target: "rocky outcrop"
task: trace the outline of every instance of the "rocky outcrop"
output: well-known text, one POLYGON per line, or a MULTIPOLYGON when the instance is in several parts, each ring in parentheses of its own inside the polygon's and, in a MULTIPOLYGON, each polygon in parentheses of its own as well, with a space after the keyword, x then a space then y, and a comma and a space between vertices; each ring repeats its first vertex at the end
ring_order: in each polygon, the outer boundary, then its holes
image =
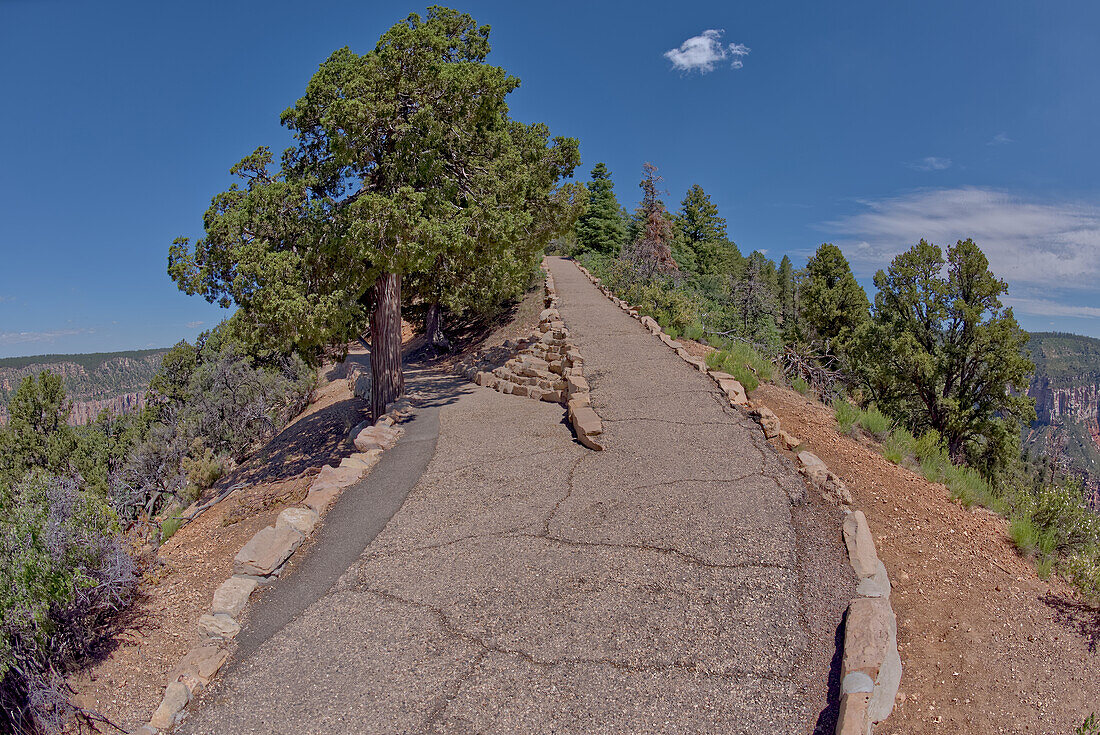
POLYGON ((1090 376, 1079 381, 1058 381, 1057 386, 1045 377, 1038 377, 1033 380, 1027 391, 1028 395, 1035 399, 1037 419, 1040 423, 1051 424, 1067 419, 1076 419, 1096 424, 1100 411, 1100 383, 1090 376))

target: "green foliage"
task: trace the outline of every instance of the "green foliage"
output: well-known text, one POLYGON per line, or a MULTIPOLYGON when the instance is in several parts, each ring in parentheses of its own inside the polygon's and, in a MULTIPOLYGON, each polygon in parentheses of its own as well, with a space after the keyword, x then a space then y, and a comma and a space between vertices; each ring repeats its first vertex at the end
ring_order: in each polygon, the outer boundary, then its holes
POLYGON ((23 379, 8 405, 8 425, 0 428, 0 486, 10 487, 29 471, 34 469, 63 474, 68 468, 69 458, 76 446, 76 435, 67 422, 72 403, 66 397, 61 377, 47 370, 35 376, 30 375, 23 379))
POLYGON ((709 354, 706 359, 707 365, 712 369, 728 373, 741 382, 746 391, 751 391, 757 388, 761 380, 770 381, 773 376, 773 365, 749 345, 741 342, 729 341, 722 348, 709 354))
MULTIPOLYGON (((575 139, 551 138, 545 125, 524 125, 508 118, 505 97, 519 85, 519 80, 487 62, 489 26, 478 26, 469 15, 435 5, 424 19, 414 13, 385 32, 371 51, 360 55, 345 47, 332 53, 310 80, 304 95, 280 119, 297 140, 275 169, 270 151, 262 146, 231 169, 243 182, 216 196, 204 217, 205 236, 194 244, 179 238, 169 251, 169 273, 183 291, 226 305, 239 304, 237 332, 248 344, 307 355, 360 334, 376 297, 373 286, 383 275, 404 277, 404 295, 457 309, 488 309, 527 286, 545 247, 556 234, 571 228, 584 196, 573 186, 556 186, 580 161, 575 139)), ((399 319, 386 319, 387 330, 399 329, 399 319)), ((393 333, 377 337, 392 343, 393 333)))
POLYGON ((845 352, 856 333, 869 318, 869 302, 863 289, 856 281, 840 248, 825 242, 807 262, 807 274, 800 292, 800 318, 826 346, 829 351, 845 352))
POLYGON ((161 545, 168 540, 182 527, 183 519, 177 516, 170 516, 160 525, 160 535, 159 537, 161 545))
POLYGON ((740 258, 736 246, 728 240, 725 219, 719 216, 717 207, 712 202, 709 195, 697 184, 693 184, 681 202, 681 208, 673 220, 679 246, 683 251, 679 260, 682 269, 699 275, 731 274, 740 258))
POLYGON ((1074 735, 1100 735, 1100 719, 1097 719, 1095 713, 1091 713, 1085 719, 1082 724, 1075 729, 1074 735))
POLYGON ((876 402, 892 415, 900 416, 912 431, 935 430, 941 434, 954 461, 969 460, 989 473, 1015 459, 1019 424, 1034 418, 1033 401, 1017 390, 1022 389, 1033 366, 1024 353, 1028 335, 1019 328, 1010 308, 1003 307, 1000 297, 1008 287, 989 272, 986 257, 971 240, 961 241, 948 250, 946 261, 940 248, 923 241, 894 259, 888 271, 877 272, 874 323, 860 331, 855 349, 859 369, 876 402))
POLYGON ((125 604, 134 584, 133 566, 117 540, 117 525, 109 508, 102 500, 81 489, 78 483, 35 469, 0 496, 0 731, 19 731, 28 719, 42 730, 58 729, 72 710, 58 686, 56 677, 70 670, 78 658, 98 641, 103 619, 125 604))
POLYGON ((621 213, 622 209, 615 196, 609 171, 603 162, 596 164, 591 173, 591 180, 586 186, 588 190, 587 207, 578 219, 575 228, 577 243, 582 250, 609 256, 617 256, 625 242, 626 234, 626 224, 621 213))
POLYGON ((890 431, 892 423, 888 417, 882 414, 876 407, 872 406, 865 410, 860 412, 858 420, 859 426, 880 441, 886 438, 890 431))
POLYGON ((860 410, 845 398, 839 397, 832 402, 832 406, 841 434, 851 434, 860 416, 860 410))
POLYGON ((697 341, 703 340, 704 335, 704 329, 702 323, 694 322, 685 328, 683 336, 690 340, 697 341))
POLYGON ((800 376, 796 376, 791 382, 791 386, 795 391, 804 396, 805 396, 809 393, 810 387, 806 380, 800 376))
POLYGON ((1010 520, 1008 532, 1010 537, 1018 548, 1025 553, 1033 553, 1038 546, 1039 536, 1039 531, 1032 519, 1026 515, 1015 515, 1010 520))

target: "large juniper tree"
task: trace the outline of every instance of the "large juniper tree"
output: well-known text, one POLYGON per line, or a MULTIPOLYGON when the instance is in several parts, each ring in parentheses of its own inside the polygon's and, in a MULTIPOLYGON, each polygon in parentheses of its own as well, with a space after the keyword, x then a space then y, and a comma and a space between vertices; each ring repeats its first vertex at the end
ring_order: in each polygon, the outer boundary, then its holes
POLYGON ((874 398, 894 415, 904 418, 913 430, 935 429, 942 436, 954 461, 978 460, 991 466, 1017 451, 1019 424, 1034 417, 1033 401, 1022 392, 1034 367, 1026 352, 1028 336, 1018 325, 1011 310, 1000 301, 1008 286, 989 271, 987 258, 970 238, 949 248, 946 259, 939 247, 923 241, 895 258, 887 270, 877 272, 873 327, 861 341, 862 361, 874 398))
POLYGON ((366 314, 370 314, 373 413, 377 414, 404 390, 401 366, 401 312, 403 279, 430 303, 499 294, 502 276, 507 287, 527 277, 539 247, 560 224, 554 220, 565 208, 552 190, 558 177, 570 174, 577 161, 576 140, 557 138, 551 143, 543 126, 523 126, 509 119, 505 98, 520 80, 487 63, 489 26, 478 26, 469 15, 433 6, 425 19, 414 14, 385 33, 373 50, 361 56, 344 47, 331 54, 312 78, 303 97, 282 115, 282 123, 294 131, 297 145, 284 153, 279 169, 273 173, 271 154, 262 148, 233 169, 246 183, 216 196, 204 220, 206 235, 192 247, 182 238, 170 250, 169 271, 183 290, 241 307, 240 327, 249 339, 281 347, 312 350, 356 335, 366 314))

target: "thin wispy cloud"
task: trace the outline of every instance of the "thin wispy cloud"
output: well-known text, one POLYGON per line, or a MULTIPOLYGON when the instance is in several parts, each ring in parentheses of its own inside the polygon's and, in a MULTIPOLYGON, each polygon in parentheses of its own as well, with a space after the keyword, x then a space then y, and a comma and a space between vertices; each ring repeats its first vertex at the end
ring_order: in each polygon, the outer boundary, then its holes
POLYGON ((1033 315, 1042 316, 1100 319, 1100 307, 1062 303, 1048 299, 1009 296, 1002 299, 1005 304, 1012 307, 1017 311, 1033 315))
POLYGON ((11 302, 15 301, 15 297, 11 295, 0 295, 0 303, 11 302))
POLYGON ((837 237, 856 270, 865 275, 889 264, 893 257, 924 238, 945 248, 960 239, 973 238, 989 259, 994 274, 1008 281, 1012 291, 1042 293, 1063 304, 1081 300, 1081 293, 1094 297, 1100 276, 1100 205, 1081 203, 1053 203, 1030 200, 998 190, 975 187, 926 189, 894 197, 859 202, 863 211, 825 223, 821 229, 837 237), (1067 290, 1078 290, 1077 299, 1059 299, 1067 290))
POLYGON ((1000 132, 986 143, 987 146, 996 146, 1005 145, 1014 142, 1006 133, 1000 132))
POLYGON ((936 171, 945 170, 953 165, 951 158, 931 156, 922 159, 918 161, 907 164, 910 168, 921 171, 936 171))
POLYGON ((668 50, 663 55, 672 62, 674 69, 684 72, 698 71, 704 73, 713 71, 718 63, 730 59, 732 68, 737 69, 743 68, 743 58, 750 53, 750 49, 742 43, 723 44, 721 40, 724 31, 719 29, 708 29, 698 35, 687 39, 677 48, 668 50))
POLYGON ((64 337, 94 333, 93 329, 82 328, 78 329, 66 329, 47 331, 10 331, 0 332, 0 345, 9 345, 44 342, 51 342, 64 337))
POLYGON ((203 321, 190 321, 186 323, 187 328, 191 328, 191 329, 199 327, 206 323, 203 321))

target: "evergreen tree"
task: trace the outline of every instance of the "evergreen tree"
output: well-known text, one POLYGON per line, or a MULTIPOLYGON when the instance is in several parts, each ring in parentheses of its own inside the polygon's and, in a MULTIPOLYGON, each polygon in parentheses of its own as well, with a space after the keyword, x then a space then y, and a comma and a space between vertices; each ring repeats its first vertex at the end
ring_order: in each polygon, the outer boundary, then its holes
POLYGON ((1011 310, 1000 301, 1008 286, 989 271, 987 258, 969 238, 949 248, 946 261, 940 248, 923 240, 893 260, 888 270, 877 272, 873 323, 859 342, 859 360, 874 398, 893 415, 904 418, 913 432, 936 430, 944 440, 954 462, 982 460, 988 470, 1015 459, 1020 424, 1034 419, 1034 402, 1022 392, 1034 367, 1026 352, 1028 334, 1019 327, 1011 310))
POLYGON ((640 211, 644 219, 644 230, 624 254, 638 275, 644 280, 648 280, 658 275, 670 275, 677 272, 678 268, 672 256, 673 229, 664 204, 660 198, 657 186, 661 178, 657 173, 657 167, 648 162, 643 165, 644 176, 639 185, 644 191, 640 211))
POLYGON ((370 315, 373 414, 377 416, 402 392, 401 345, 402 284, 405 279, 421 299, 440 300, 456 295, 467 301, 499 293, 501 277, 506 289, 530 277, 547 234, 565 223, 552 221, 562 210, 552 182, 571 173, 577 162, 576 140, 550 137, 544 126, 524 126, 508 119, 505 98, 520 82, 500 68, 487 64, 489 27, 477 25, 469 15, 435 6, 424 20, 414 13, 385 33, 373 50, 361 56, 345 48, 335 51, 312 78, 303 97, 282 115, 282 122, 295 133, 297 145, 285 152, 280 170, 271 172, 272 155, 263 147, 233 168, 248 188, 233 187, 216 197, 205 217, 206 236, 193 246, 181 238, 170 249, 169 272, 183 291, 241 307, 240 328, 250 341, 314 351, 358 334, 365 314, 370 315))
POLYGON ((775 318, 777 310, 774 264, 758 251, 754 251, 747 259, 742 277, 733 286, 733 301, 740 319, 742 336, 753 341, 764 343, 772 343, 776 337, 775 318), (769 264, 772 270, 769 276, 769 264))
POLYGON ((869 318, 869 303, 865 292, 855 279, 848 263, 840 249, 834 245, 826 243, 821 245, 807 264, 807 275, 800 293, 801 320, 824 342, 827 349, 843 352, 847 348, 856 332, 869 318))
POLYGON ((785 253, 781 261, 777 276, 779 300, 779 311, 785 332, 790 331, 794 326, 795 313, 794 308, 794 278, 792 262, 785 253))
POLYGON ((585 250, 605 255, 614 256, 618 255, 626 239, 626 224, 621 213, 622 209, 614 193, 610 174, 605 164, 601 162, 596 164, 591 173, 591 181, 586 184, 588 191, 588 202, 586 211, 577 219, 576 234, 578 244, 585 250))
POLYGON ((76 446, 76 435, 67 422, 73 405, 67 398, 61 376, 47 370, 36 375, 30 375, 23 379, 8 405, 8 425, 0 428, 0 493, 22 479, 27 472, 36 469, 56 474, 67 474, 69 467, 69 458, 76 446))
POLYGON ((728 239, 725 219, 719 216, 717 206, 713 204, 709 195, 697 184, 693 184, 681 202, 681 208, 674 220, 678 238, 689 255, 683 259, 692 262, 694 271, 702 275, 727 274, 740 270, 742 258, 735 245, 728 239))

